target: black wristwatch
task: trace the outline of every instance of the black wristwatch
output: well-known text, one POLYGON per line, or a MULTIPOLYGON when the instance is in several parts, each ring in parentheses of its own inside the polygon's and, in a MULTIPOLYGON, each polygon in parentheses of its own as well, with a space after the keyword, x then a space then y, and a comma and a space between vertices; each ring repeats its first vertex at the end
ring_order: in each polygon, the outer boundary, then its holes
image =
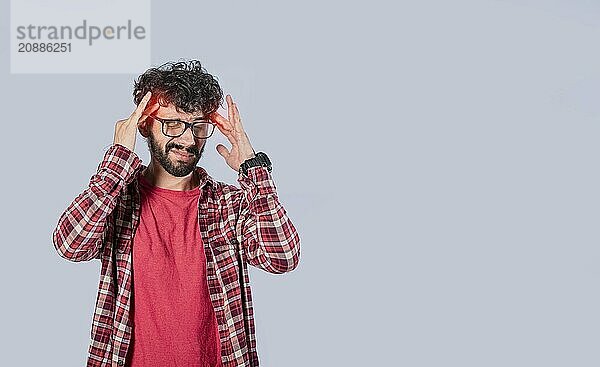
POLYGON ((267 168, 268 172, 272 172, 272 166, 271 162, 268 157, 264 152, 255 153, 255 157, 250 158, 243 162, 240 166, 239 173, 244 173, 242 174, 247 175, 248 168, 258 166, 263 166, 267 168))

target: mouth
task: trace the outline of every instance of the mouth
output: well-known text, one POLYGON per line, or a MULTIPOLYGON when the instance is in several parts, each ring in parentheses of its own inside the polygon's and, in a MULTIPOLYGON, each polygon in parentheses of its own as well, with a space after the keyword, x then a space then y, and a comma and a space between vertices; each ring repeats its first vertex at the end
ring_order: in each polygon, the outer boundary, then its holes
POLYGON ((171 150, 173 153, 177 158, 177 159, 186 160, 190 160, 190 159, 195 156, 191 154, 181 150, 175 148, 171 150))

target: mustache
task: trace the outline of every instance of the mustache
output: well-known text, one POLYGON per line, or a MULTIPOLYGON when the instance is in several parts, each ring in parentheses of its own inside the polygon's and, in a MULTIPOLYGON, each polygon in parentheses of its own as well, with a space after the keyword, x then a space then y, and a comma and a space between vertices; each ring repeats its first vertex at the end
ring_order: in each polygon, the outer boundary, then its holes
POLYGON ((193 155, 194 156, 198 156, 199 152, 198 148, 195 146, 185 147, 179 144, 171 142, 172 143, 167 144, 166 149, 167 154, 169 152, 168 151, 174 148, 176 149, 183 150, 193 155))

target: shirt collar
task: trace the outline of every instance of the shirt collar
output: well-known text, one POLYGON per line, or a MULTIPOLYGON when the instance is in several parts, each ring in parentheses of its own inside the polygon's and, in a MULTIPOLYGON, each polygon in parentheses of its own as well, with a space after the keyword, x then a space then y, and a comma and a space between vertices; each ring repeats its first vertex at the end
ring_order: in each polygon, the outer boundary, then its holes
POLYGON ((200 182, 199 187, 202 189, 206 184, 210 185, 213 190, 216 186, 216 181, 208 174, 204 168, 197 166, 196 168, 196 172, 197 172, 200 178, 200 182))
MULTIPOLYGON (((196 166, 195 169, 200 179, 200 183, 199 185, 200 189, 204 189, 204 185, 210 186, 213 190, 216 186, 216 181, 209 175, 205 169, 199 166, 196 166)), ((143 164, 142 163, 139 170, 138 175, 140 175, 147 166, 143 164)))

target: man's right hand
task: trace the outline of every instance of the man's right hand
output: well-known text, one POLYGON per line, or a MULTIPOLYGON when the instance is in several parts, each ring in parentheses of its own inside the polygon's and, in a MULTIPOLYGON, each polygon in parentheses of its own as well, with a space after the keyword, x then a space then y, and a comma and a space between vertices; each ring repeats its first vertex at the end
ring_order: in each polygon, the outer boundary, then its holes
MULTIPOLYGON (((135 146, 138 127, 138 125, 147 117, 142 115, 151 97, 151 93, 149 90, 140 102, 129 118, 117 121, 116 123, 113 143, 123 145, 133 151, 135 146)), ((151 110, 147 111, 148 115, 160 107, 158 103, 151 107, 151 110)))

